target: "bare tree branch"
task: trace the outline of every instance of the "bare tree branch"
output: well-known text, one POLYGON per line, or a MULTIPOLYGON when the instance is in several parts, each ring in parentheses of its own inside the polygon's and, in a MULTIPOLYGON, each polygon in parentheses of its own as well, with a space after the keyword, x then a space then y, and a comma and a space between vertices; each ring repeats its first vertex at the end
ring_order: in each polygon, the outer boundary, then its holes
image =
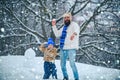
POLYGON ((28 35, 26 34, 11 34, 13 35, 8 35, 1 37, 0 38, 0 39, 12 37, 22 37, 28 35))
POLYGON ((36 31, 32 30, 25 25, 14 13, 15 12, 11 11, 8 7, 7 10, 5 7, 5 9, 11 13, 12 13, 12 14, 15 18, 22 26, 23 29, 28 33, 32 35, 36 38, 37 42, 40 43, 39 39, 37 38, 40 37, 45 40, 46 40, 42 34, 38 34, 36 31))
POLYGON ((82 8, 75 12, 71 11, 74 12, 72 14, 74 15, 78 13, 84 9, 90 1, 91 0, 88 0, 84 5, 82 8))
POLYGON ((105 63, 102 62, 104 61, 97 61, 92 58, 89 54, 82 49, 80 48, 81 51, 84 52, 84 53, 88 59, 89 61, 89 59, 96 63, 103 64, 107 66, 109 66, 105 63))
POLYGON ((93 45, 90 45, 93 47, 98 50, 102 51, 108 54, 116 55, 120 55, 119 53, 112 52, 110 51, 104 50, 97 46, 93 45))
POLYGON ((106 4, 108 0, 104 0, 100 5, 101 6, 99 6, 94 10, 93 15, 88 19, 90 20, 86 20, 81 26, 80 34, 86 29, 88 24, 93 20, 91 19, 95 19, 93 18, 97 16, 96 15, 100 14, 100 12, 98 12, 99 9, 106 4))
POLYGON ((40 16, 37 14, 36 13, 34 10, 29 7, 22 1, 25 7, 29 10, 35 15, 39 18, 41 18, 47 22, 49 23, 52 22, 48 19, 44 18, 41 16, 40 16))

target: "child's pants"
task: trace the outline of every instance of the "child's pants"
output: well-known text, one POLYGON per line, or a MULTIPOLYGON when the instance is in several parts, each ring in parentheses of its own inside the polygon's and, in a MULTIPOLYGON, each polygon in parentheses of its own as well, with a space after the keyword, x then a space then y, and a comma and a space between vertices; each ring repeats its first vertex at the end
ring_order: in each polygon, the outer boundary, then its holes
POLYGON ((45 61, 44 64, 44 74, 43 79, 49 79, 50 75, 52 74, 53 79, 57 79, 57 71, 56 67, 54 63, 45 61))

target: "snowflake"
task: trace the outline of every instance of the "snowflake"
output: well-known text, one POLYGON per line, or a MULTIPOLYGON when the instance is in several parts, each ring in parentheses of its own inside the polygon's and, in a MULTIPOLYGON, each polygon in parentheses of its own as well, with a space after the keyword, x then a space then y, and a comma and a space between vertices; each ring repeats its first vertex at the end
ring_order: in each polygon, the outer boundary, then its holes
POLYGON ((32 3, 33 8, 36 4, 34 3, 32 3))
POLYGON ((30 69, 34 72, 37 70, 34 68, 30 69))
POLYGON ((25 78, 23 75, 20 76, 22 79, 25 78))
POLYGON ((103 79, 105 77, 102 76, 99 78, 103 79))
POLYGON ((101 14, 105 13, 101 11, 101 14))
POLYGON ((103 61, 104 65, 106 62, 103 61))
POLYGON ((114 42, 111 42, 111 44, 114 44, 114 42))
POLYGON ((117 64, 119 64, 120 62, 119 60, 116 60, 117 64))
POLYGON ((108 62, 109 63, 110 63, 109 59, 108 62))
POLYGON ((112 17, 110 16, 107 17, 110 19, 112 19, 112 17))
POLYGON ((100 4, 96 4, 99 6, 100 6, 100 4))
POLYGON ((4 35, 0 35, 2 37, 4 37, 4 35))
POLYGON ((103 48, 100 49, 103 50, 103 48))
POLYGON ((52 6, 52 4, 49 5, 52 6))
POLYGON ((57 10, 60 8, 56 7, 57 10))
POLYGON ((8 44, 4 45, 7 47, 8 47, 8 44))
POLYGON ((45 19, 45 16, 41 17, 44 19, 45 19))
POLYGON ((85 77, 88 79, 89 79, 89 76, 85 77))
POLYGON ((35 47, 32 48, 35 49, 35 47))
POLYGON ((36 74, 35 79, 39 79, 39 76, 37 75, 36 74))
POLYGON ((38 50, 38 48, 34 49, 37 50, 38 50))
POLYGON ((120 78, 120 76, 117 77, 120 78))
POLYGON ((3 28, 0 29, 2 30, 0 31, 5 32, 5 29, 3 28))
POLYGON ((21 11, 21 13, 24 13, 24 11, 21 11))
POLYGON ((54 4, 55 5, 57 5, 56 1, 54 4))
POLYGON ((22 42, 22 40, 19 41, 22 42))
POLYGON ((36 13, 37 16, 38 14, 38 12, 34 12, 36 13))

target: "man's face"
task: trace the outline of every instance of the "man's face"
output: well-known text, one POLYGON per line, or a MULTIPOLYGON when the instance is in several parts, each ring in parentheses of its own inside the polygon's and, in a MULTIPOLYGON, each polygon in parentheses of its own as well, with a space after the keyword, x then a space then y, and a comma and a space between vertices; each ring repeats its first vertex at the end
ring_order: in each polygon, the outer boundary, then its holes
POLYGON ((70 20, 70 16, 65 16, 64 18, 64 22, 69 22, 70 20))
POLYGON ((64 19, 64 23, 67 25, 71 24, 70 23, 70 16, 65 16, 64 19))

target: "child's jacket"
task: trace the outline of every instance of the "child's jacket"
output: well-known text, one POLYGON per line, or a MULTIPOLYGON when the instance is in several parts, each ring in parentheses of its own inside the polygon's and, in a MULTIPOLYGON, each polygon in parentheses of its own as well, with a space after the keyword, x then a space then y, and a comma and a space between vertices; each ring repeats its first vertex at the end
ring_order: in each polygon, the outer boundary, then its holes
POLYGON ((45 48, 44 44, 41 44, 40 48, 39 46, 40 52, 41 50, 44 54, 44 60, 50 62, 54 62, 55 60, 56 55, 57 57, 57 50, 54 46, 52 49, 45 48))

